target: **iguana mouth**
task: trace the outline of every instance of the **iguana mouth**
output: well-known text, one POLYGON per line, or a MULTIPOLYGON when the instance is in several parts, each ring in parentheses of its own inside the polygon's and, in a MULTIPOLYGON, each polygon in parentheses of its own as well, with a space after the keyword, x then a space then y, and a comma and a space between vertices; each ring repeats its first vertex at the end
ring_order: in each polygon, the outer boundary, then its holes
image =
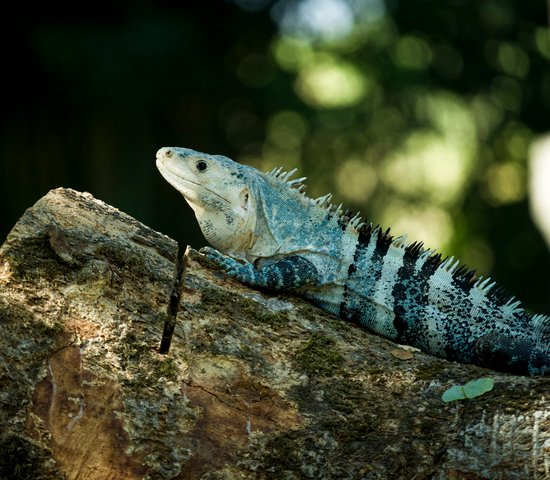
MULTIPOLYGON (((212 190, 197 182, 192 181, 185 177, 180 175, 161 162, 159 162, 164 168, 165 172, 183 182, 194 185, 203 189, 214 195, 225 202, 229 204, 229 201, 223 197, 213 190, 212 190)), ((183 196, 187 198, 189 197, 186 194, 182 192, 183 196)))

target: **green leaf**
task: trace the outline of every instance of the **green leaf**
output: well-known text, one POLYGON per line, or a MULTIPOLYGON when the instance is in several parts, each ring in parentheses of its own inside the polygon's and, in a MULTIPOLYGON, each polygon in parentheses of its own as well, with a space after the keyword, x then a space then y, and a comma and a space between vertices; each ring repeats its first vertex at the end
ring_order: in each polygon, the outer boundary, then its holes
POLYGON ((481 395, 493 389, 494 383, 494 379, 489 377, 482 378, 471 381, 462 386, 456 385, 451 387, 444 392, 442 396, 442 401, 446 402, 450 402, 458 400, 462 400, 467 398, 471 399, 481 395))
POLYGON ((493 378, 488 377, 484 377, 469 382, 463 387, 466 398, 473 398, 481 395, 493 389, 494 383, 493 378))
POLYGON ((465 399, 466 398, 464 390, 462 386, 452 386, 443 393, 442 398, 443 402, 448 402, 465 399))

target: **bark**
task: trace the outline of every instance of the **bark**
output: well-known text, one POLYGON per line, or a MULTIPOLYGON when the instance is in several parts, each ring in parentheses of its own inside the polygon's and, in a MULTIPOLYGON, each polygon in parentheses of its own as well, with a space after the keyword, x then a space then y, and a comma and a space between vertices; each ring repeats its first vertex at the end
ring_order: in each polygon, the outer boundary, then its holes
POLYGON ((253 291, 223 277, 192 251, 169 354, 158 353, 173 282, 177 243, 87 194, 61 188, 50 192, 22 216, 0 250, 0 478, 149 479, 390 479, 550 479, 550 380, 509 375, 449 362, 416 351, 412 359, 395 352, 397 345, 330 316, 295 297, 253 291), (447 387, 487 375, 495 379, 495 389, 478 398, 446 404, 440 398, 447 387))

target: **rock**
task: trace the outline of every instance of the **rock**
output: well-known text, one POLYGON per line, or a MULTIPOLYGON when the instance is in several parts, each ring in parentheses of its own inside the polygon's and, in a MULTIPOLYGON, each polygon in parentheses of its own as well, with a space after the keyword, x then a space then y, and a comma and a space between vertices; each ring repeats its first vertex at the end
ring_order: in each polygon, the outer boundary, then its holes
POLYGON ((333 317, 294 297, 254 291, 225 278, 195 252, 190 255, 183 296, 169 354, 158 354, 179 246, 174 241, 87 194, 59 188, 47 194, 21 217, 0 250, 0 478, 135 479, 303 479, 421 479, 499 479, 550 478, 550 379, 513 376, 458 364, 417 352, 406 362, 391 355, 397 345, 333 317), (487 375, 495 380, 494 390, 474 399, 445 404, 440 396, 448 388, 487 375))

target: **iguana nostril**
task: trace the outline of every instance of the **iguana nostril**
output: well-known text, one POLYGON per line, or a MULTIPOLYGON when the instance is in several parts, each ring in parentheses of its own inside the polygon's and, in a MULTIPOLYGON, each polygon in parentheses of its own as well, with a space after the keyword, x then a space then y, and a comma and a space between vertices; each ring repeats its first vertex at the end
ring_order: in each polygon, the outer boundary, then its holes
POLYGON ((158 158, 164 156, 168 158, 169 158, 172 156, 173 152, 170 148, 166 147, 161 147, 157 152, 156 157, 158 158))

